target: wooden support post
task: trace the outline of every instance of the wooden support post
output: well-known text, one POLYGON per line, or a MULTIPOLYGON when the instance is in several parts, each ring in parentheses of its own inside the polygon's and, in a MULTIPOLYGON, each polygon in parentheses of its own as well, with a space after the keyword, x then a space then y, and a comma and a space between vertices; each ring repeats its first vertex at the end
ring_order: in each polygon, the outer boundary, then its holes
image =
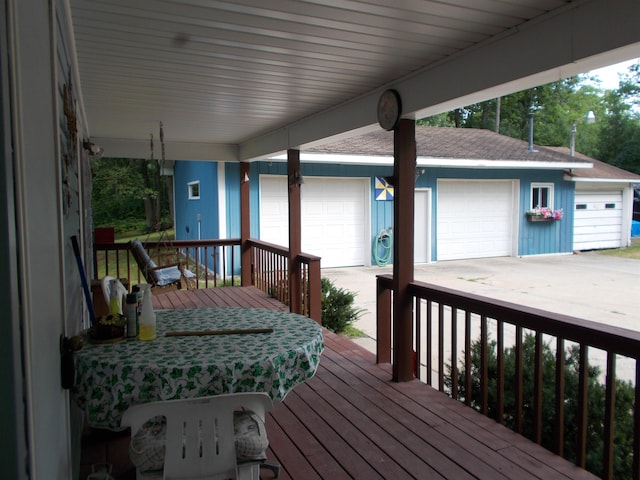
POLYGON ((241 161, 240 166, 240 228, 241 250, 241 286, 249 286, 253 284, 251 249, 248 241, 250 237, 250 190, 249 171, 249 164, 241 161))
POLYGON ((301 200, 300 189, 301 185, 299 181, 302 178, 300 172, 300 151, 291 149, 287 151, 288 161, 287 167, 288 177, 289 223, 289 259, 288 263, 289 285, 289 298, 290 312, 302 314, 302 291, 299 256, 301 252, 301 200))
POLYGON ((376 363, 391 363, 391 306, 392 298, 391 291, 384 286, 379 275, 376 282, 377 290, 377 304, 376 317, 377 322, 376 363))
POLYGON ((394 132, 394 201, 393 288, 393 340, 394 348, 393 381, 408 381, 414 379, 413 366, 413 300, 408 290, 409 283, 413 281, 414 259, 414 196, 416 161, 415 123, 413 119, 401 119, 394 132))

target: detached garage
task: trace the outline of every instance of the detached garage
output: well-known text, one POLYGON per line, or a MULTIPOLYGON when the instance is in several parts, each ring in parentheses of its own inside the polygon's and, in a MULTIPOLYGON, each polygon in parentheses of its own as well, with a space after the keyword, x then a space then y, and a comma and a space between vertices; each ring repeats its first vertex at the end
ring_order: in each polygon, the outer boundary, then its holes
MULTIPOLYGON (((416 127, 416 156, 414 236, 414 262, 547 254, 568 254, 572 251, 624 247, 630 245, 634 182, 640 184, 640 176, 577 153, 571 155, 566 147, 538 147, 530 150, 527 142, 482 129, 425 127, 416 127), (532 221, 527 212, 538 207, 545 207, 563 212, 560 220, 532 221)), ((299 154, 304 184, 300 186, 301 246, 303 252, 321 257, 323 267, 369 266, 377 255, 377 237, 383 230, 394 243, 393 132, 378 131, 307 148, 299 154), (382 179, 385 185, 381 192, 377 192, 382 179)), ((232 238, 240 235, 240 219, 234 214, 240 207, 240 166, 233 163, 220 163, 215 170, 202 168, 194 162, 176 161, 175 168, 176 191, 183 190, 184 201, 176 203, 176 239, 187 239, 196 232, 204 238, 217 238, 218 234, 232 238), (192 182, 199 182, 199 200, 186 196, 192 182), (218 201, 207 201, 216 192, 218 201), (213 213, 210 218, 201 212, 213 213)), ((251 235, 264 241, 284 246, 289 244, 287 156, 251 162, 249 171, 251 235)))
MULTIPOLYGON (((322 257, 322 268, 333 267, 370 265, 369 206, 370 199, 369 178, 306 177, 301 193, 301 214, 302 228, 301 247, 304 252, 322 257)), ((283 246, 288 246, 288 219, 287 176, 260 175, 260 239, 283 246)))

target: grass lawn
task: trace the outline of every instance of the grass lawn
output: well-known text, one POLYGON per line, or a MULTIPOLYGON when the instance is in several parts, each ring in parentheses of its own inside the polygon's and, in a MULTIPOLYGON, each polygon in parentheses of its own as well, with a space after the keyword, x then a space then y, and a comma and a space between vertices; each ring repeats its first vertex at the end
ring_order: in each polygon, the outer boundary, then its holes
POLYGON ((634 237, 631 242, 631 246, 625 248, 621 248, 605 250, 601 250, 596 253, 613 256, 624 258, 637 259, 640 259, 640 238, 634 237))
POLYGON ((174 229, 168 229, 163 231, 150 233, 132 232, 127 232, 115 235, 115 241, 119 243, 124 243, 135 240, 136 238, 141 240, 142 242, 151 241, 164 241, 173 240, 175 237, 174 229))

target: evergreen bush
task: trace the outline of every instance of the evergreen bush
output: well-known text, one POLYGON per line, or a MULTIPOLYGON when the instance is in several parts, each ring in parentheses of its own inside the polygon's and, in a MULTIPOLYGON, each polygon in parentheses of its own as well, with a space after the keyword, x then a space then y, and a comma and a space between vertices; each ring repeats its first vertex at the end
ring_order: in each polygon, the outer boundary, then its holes
POLYGON ((321 278, 321 285, 322 317, 322 325, 332 332, 339 333, 343 332, 357 320, 364 311, 358 308, 354 305, 355 297, 354 293, 335 286, 332 281, 326 278, 321 278))

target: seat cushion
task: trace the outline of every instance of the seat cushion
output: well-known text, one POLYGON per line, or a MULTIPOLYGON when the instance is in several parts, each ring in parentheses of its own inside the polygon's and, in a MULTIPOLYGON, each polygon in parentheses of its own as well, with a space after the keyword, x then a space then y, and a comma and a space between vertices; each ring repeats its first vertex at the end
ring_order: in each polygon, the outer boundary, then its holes
MULTIPOLYGON (((151 472, 162 471, 164 464, 166 428, 166 420, 164 416, 156 416, 146 421, 131 439, 129 451, 131 462, 142 472, 151 472)), ((261 418, 251 410, 234 411, 234 432, 237 462, 260 461, 266 460, 266 450, 268 446, 268 441, 265 424, 261 418)))
POLYGON ((159 269, 154 272, 157 276, 157 280, 156 284, 159 286, 166 286, 175 283, 180 280, 181 276, 181 272, 177 266, 168 267, 159 269))
POLYGON ((234 411, 234 428, 236 452, 238 462, 247 461, 266 460, 265 450, 268 446, 268 441, 264 423, 258 415, 249 410, 234 411))

